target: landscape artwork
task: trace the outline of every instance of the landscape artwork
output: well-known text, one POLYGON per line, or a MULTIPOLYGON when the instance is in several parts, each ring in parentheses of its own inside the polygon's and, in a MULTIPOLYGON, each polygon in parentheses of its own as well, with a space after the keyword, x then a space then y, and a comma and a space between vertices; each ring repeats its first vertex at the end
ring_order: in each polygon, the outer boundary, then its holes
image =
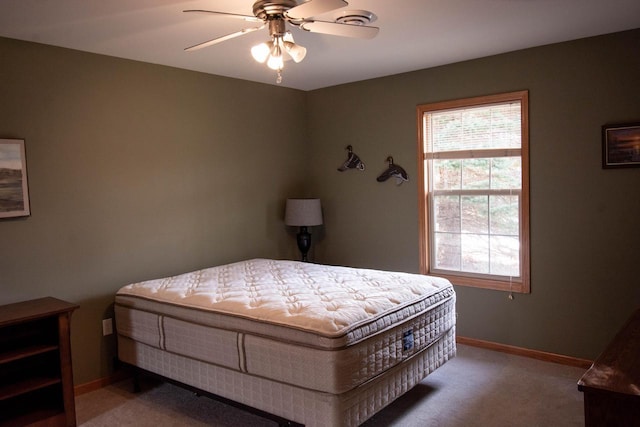
POLYGON ((608 125, 603 126, 603 168, 630 167, 640 167, 640 123, 629 123, 631 124, 608 125))
POLYGON ((25 149, 24 140, 12 139, 0 139, 0 218, 4 218, 24 216, 30 215, 27 180, 25 149))

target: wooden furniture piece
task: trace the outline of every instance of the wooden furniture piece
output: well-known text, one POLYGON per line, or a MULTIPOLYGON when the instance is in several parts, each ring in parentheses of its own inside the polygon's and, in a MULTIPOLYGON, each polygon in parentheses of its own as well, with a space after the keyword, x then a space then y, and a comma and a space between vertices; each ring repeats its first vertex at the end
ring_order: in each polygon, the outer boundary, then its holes
POLYGON ((70 319, 72 312, 79 306, 51 297, 0 306, 0 427, 19 426, 76 426, 70 339, 70 319))
POLYGON ((578 382, 578 389, 584 393, 585 427, 605 426, 610 427, 625 427, 640 426, 640 308, 632 316, 601 355, 596 360, 591 367, 578 382))

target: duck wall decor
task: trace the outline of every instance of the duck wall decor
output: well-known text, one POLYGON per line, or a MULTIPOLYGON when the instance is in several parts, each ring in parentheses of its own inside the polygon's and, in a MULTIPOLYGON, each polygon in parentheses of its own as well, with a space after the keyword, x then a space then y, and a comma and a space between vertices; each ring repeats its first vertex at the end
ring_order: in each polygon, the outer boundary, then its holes
POLYGON ((408 173, 400 166, 393 163, 393 157, 389 156, 387 159, 388 164, 388 168, 381 174, 377 178, 377 182, 383 182, 387 180, 392 177, 396 179, 396 185, 401 185, 403 182, 408 181, 408 173))
POLYGON ((346 150, 348 151, 348 155, 347 159, 337 170, 342 172, 351 169, 356 169, 361 171, 365 171, 365 165, 358 156, 354 153, 351 145, 347 145, 346 150))

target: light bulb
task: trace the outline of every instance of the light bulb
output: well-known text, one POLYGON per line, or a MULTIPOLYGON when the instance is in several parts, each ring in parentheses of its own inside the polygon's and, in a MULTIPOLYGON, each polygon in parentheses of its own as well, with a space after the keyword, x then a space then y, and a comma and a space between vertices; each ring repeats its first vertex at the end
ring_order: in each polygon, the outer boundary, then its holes
POLYGON ((282 40, 280 36, 275 36, 273 42, 273 47, 270 54, 269 58, 267 62, 268 67, 274 70, 282 70, 284 63, 282 52, 282 40))
POLYGON ((272 53, 269 58, 267 62, 267 66, 272 69, 275 70, 280 70, 283 68, 284 62, 283 64, 283 59, 281 53, 275 57, 272 53))

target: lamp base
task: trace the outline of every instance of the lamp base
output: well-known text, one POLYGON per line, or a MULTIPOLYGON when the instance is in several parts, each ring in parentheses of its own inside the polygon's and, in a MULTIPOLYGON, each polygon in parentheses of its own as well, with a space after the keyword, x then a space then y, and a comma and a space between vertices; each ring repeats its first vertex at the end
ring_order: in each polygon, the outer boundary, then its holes
POLYGON ((308 231, 306 226, 301 226, 298 234, 297 235, 297 244, 302 256, 302 261, 308 263, 307 254, 311 246, 311 235, 308 231))

